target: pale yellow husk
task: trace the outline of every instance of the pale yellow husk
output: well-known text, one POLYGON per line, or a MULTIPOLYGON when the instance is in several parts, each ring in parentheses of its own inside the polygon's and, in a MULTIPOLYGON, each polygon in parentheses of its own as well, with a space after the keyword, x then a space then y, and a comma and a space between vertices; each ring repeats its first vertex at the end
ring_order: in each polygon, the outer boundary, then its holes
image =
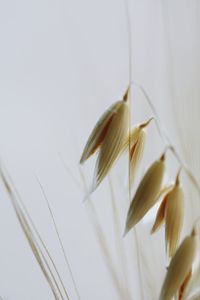
POLYGON ((95 126, 92 132, 89 137, 87 142, 85 146, 81 157, 80 162, 82 164, 98 149, 102 143, 109 129, 110 125, 111 122, 114 115, 117 114, 118 110, 121 106, 123 102, 124 101, 118 101, 110 106, 106 111, 101 117, 95 126))
POLYGON ((156 202, 158 199, 158 195, 161 189, 164 175, 165 168, 165 164, 163 159, 161 159, 153 163, 147 171, 142 180, 131 203, 128 213, 126 224, 126 228, 125 232, 127 232, 136 224, 140 221, 149 210, 156 202))
POLYGON ((143 155, 145 143, 146 138, 146 134, 145 130, 141 128, 138 132, 138 136, 137 141, 133 144, 131 138, 131 142, 130 161, 130 184, 132 185, 134 181, 136 173, 138 169, 143 155))
POLYGON ((172 299, 178 291, 190 271, 197 252, 197 244, 196 237, 192 235, 187 237, 186 237, 178 249, 171 261, 162 287, 160 295, 159 300, 172 300, 172 299))
POLYGON ((157 213, 155 221, 151 231, 151 233, 155 233, 161 226, 164 223, 165 219, 165 212, 167 200, 167 197, 164 197, 163 201, 162 201, 157 213))
POLYGON ((198 267, 197 265, 194 271, 193 271, 191 279, 188 284, 183 294, 183 300, 186 300, 191 298, 188 296, 194 294, 194 291, 199 292, 199 297, 200 295, 200 263, 198 263, 198 267))
POLYGON ((107 133, 104 138, 103 142, 101 145, 95 168, 95 173, 92 187, 91 192, 95 190, 96 188, 105 177, 108 173, 111 168, 121 152, 127 135, 129 122, 129 107, 126 101, 121 101, 120 105, 119 105, 116 113, 112 117, 107 133))
POLYGON ((158 210, 154 224, 151 230, 151 234, 155 233, 162 225, 164 223, 165 219, 165 211, 167 198, 167 194, 171 191, 174 186, 175 185, 171 185, 164 187, 161 191, 158 196, 158 199, 164 196, 163 200, 162 201, 158 210))
POLYGON ((170 257, 173 256, 177 248, 183 224, 184 210, 184 196, 183 191, 179 184, 176 184, 173 189, 167 196, 166 206, 165 211, 165 217, 166 225, 165 230, 166 246, 167 252, 170 257))

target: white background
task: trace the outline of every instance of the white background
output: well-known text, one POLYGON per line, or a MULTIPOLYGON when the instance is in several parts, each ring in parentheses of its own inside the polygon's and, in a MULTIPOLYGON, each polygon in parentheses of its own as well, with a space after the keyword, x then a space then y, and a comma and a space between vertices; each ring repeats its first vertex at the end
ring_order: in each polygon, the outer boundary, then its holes
MULTIPOLYGON (((88 204, 82 204, 84 194, 75 181, 72 176, 81 183, 78 164, 81 151, 91 130, 98 118, 110 104, 122 97, 128 84, 128 41, 126 17, 122 0, 88 0, 82 1, 56 0, 17 0, 0 0, 0 155, 7 167, 30 213, 56 261, 70 294, 70 299, 77 299, 58 244, 52 222, 35 176, 39 177, 51 204, 82 300, 99 299, 111 300, 120 299, 108 271, 88 213, 88 204), (66 171, 59 155, 61 155, 69 171, 66 171)), ((200 91, 200 0, 131 0, 129 4, 132 28, 132 63, 133 79, 141 84, 147 91, 156 107, 165 129, 196 176, 200 180, 200 150, 199 127, 200 91)), ((1 184, 0 199, 0 293, 4 300, 30 300, 53 299, 48 286, 28 246, 9 201, 1 184)), ((145 223, 138 226, 142 259, 144 300, 156 300, 165 271, 164 238, 163 231, 155 237, 149 237, 150 225, 145 223), (151 272, 145 264, 147 259, 151 272)), ((108 183, 106 179, 92 198, 108 241, 118 273, 121 274, 120 261, 117 255, 113 226, 112 211, 108 183)), ((125 187, 126 169, 126 159, 118 164, 112 174, 118 184, 115 191, 117 204, 123 207, 120 213, 120 228, 122 234, 128 206, 125 187)), ((128 278, 127 285, 131 286, 132 299, 141 299, 135 250, 131 254, 132 236, 123 242, 128 253, 128 278)), ((200 212, 199 199, 191 184, 185 179, 185 189, 187 194, 185 232, 189 232, 192 223, 200 212)), ((164 147, 152 123, 149 131, 147 147, 141 173, 145 170, 152 159, 156 159, 164 147)), ((132 100, 133 123, 141 122, 152 114, 139 89, 133 87, 132 100)), ((173 180, 177 166, 169 154, 169 171, 173 180)), ((85 168, 86 175, 90 183, 94 159, 85 168)))

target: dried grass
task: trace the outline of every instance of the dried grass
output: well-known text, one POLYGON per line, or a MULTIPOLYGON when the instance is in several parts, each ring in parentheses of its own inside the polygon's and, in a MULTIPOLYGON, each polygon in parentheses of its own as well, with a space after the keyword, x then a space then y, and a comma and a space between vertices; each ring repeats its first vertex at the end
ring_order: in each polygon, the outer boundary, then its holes
POLYGON ((8 181, 5 174, 1 165, 0 170, 0 175, 4 184, 6 190, 10 199, 20 225, 22 229, 30 247, 35 258, 49 286, 55 299, 60 300, 70 299, 60 276, 58 272, 54 262, 50 255, 50 254, 44 243, 38 233, 32 221, 27 213, 23 211, 18 201, 18 194, 13 186, 8 181), (40 245, 37 240, 36 236, 38 236, 44 251, 42 249, 40 245), (33 230, 30 225, 29 220, 33 228, 33 230), (58 277, 56 279, 55 273, 58 277), (49 258, 50 264, 48 261, 49 258), (36 235, 34 233, 35 230, 36 235), (46 256, 45 254, 46 251, 46 256))

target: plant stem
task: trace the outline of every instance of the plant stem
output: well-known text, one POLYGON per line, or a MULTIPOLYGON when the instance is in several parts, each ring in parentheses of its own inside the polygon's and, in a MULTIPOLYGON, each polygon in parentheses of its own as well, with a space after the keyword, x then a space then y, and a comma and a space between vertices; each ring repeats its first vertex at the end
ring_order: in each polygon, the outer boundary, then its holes
POLYGON ((71 266, 67 257, 67 255, 63 244, 62 241, 61 237, 59 233, 58 227, 56 223, 55 218, 46 194, 44 188, 41 183, 39 179, 36 176, 36 179, 39 185, 45 200, 49 211, 51 216, 56 233, 61 249, 63 253, 64 258, 67 266, 67 271, 69 271, 74 287, 75 291, 76 291, 77 297, 79 300, 81 299, 80 296, 75 280, 73 274, 71 266))

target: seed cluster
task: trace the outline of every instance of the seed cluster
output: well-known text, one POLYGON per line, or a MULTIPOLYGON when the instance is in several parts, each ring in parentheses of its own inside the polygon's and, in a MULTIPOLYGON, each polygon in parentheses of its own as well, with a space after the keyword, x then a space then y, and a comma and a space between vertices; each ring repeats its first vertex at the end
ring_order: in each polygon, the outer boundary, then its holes
MULTIPOLYGON (((185 299, 184 294, 193 275, 193 264, 197 255, 197 230, 194 228, 191 234, 184 239, 180 245, 180 235, 182 230, 184 217, 184 196, 183 189, 180 183, 180 170, 178 173, 174 184, 166 187, 163 186, 164 176, 166 172, 166 150, 157 161, 153 162, 144 175, 139 184, 133 197, 128 210, 124 235, 126 235, 148 212, 161 198, 162 200, 156 216, 154 224, 150 233, 154 233, 160 228, 162 224, 165 224, 165 231, 166 251, 168 256, 171 260, 166 275, 160 294, 159 300, 169 300, 178 295, 178 299, 185 299)), ((107 175, 114 164, 123 152, 128 149, 129 151, 129 168, 130 172, 129 185, 133 184, 138 168, 142 158, 145 145, 146 129, 150 122, 153 118, 129 130, 129 106, 127 102, 128 96, 128 89, 122 100, 115 103, 106 111, 97 123, 90 135, 82 154, 80 162, 82 164, 93 154, 98 150, 98 153, 94 175, 93 184, 90 193, 93 192, 107 175)))

